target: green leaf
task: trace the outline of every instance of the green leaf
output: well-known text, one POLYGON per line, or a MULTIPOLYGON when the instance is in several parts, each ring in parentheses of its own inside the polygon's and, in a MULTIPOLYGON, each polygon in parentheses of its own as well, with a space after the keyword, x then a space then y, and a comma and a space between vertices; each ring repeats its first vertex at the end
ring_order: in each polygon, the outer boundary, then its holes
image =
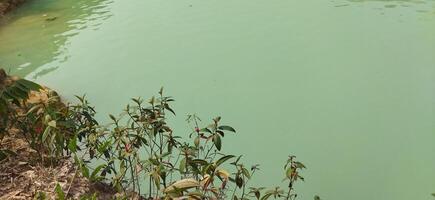
POLYGON ((43 88, 39 85, 31 81, 24 79, 20 79, 16 81, 16 83, 21 85, 25 87, 30 89, 31 90, 38 90, 43 88))
POLYGON ((228 131, 234 132, 235 134, 236 130, 230 126, 222 125, 223 126, 219 126, 218 129, 228 131))
POLYGON ((206 160, 200 159, 194 159, 190 162, 193 163, 200 165, 205 165, 209 164, 206 160))
POLYGON ((245 176, 246 177, 249 179, 251 178, 251 176, 248 170, 247 169, 243 167, 242 170, 242 172, 245 176))
POLYGON ((81 171, 83 176, 87 178, 89 178, 89 169, 83 164, 81 167, 81 171))
POLYGON ((175 111, 171 108, 170 108, 168 104, 164 104, 164 107, 168 110, 175 115, 176 115, 175 111))
POLYGON ((42 142, 45 142, 47 138, 51 131, 51 127, 49 126, 47 126, 43 133, 42 138, 42 142))
POLYGON ((138 98, 139 99, 133 98, 131 99, 138 105, 140 105, 142 103, 140 99, 138 98))
POLYGON ((170 152, 166 152, 162 154, 157 156, 158 159, 164 158, 170 155, 172 153, 170 152))
POLYGON ((261 194, 260 195, 260 191, 256 190, 254 193, 256 198, 259 199, 261 194))
POLYGON ((213 132, 209 129, 207 128, 203 128, 199 131, 202 132, 206 132, 211 133, 213 132))
POLYGON ((13 100, 16 105, 19 105, 18 99, 19 101, 20 97, 16 95, 16 94, 11 91, 11 89, 7 89, 9 90, 5 90, 3 94, 8 98, 12 100, 13 100))
POLYGON ((71 152, 75 153, 77 150, 77 135, 73 135, 75 136, 71 138, 68 144, 68 148, 71 152))
POLYGON ((156 185, 157 189, 160 189, 160 177, 157 173, 153 173, 152 176, 153 181, 154 179, 154 184, 156 185))
POLYGON ((163 87, 161 87, 158 93, 161 95, 163 95, 163 87))
POLYGON ((237 175, 235 179, 235 180, 237 187, 242 188, 242 187, 244 183, 244 182, 241 176, 237 175))
POLYGON ((15 99, 19 100, 22 99, 26 99, 28 96, 28 91, 24 91, 19 88, 20 87, 14 86, 16 87, 11 87, 7 89, 7 92, 16 97, 18 97, 15 99))
POLYGON ((234 162, 230 163, 231 164, 237 166, 237 165, 240 160, 242 156, 241 154, 234 162))
POLYGON ((60 183, 57 183, 55 189, 55 190, 57 194, 57 199, 59 200, 63 200, 65 199, 65 195, 60 185, 58 184, 60 183))
POLYGON ((223 138, 225 134, 224 135, 224 131, 218 130, 216 130, 216 133, 220 134, 223 138))
POLYGON ((302 169, 307 167, 302 163, 297 161, 295 162, 294 163, 297 169, 298 168, 302 169))
POLYGON ((116 122, 116 118, 111 114, 109 114, 109 117, 115 122, 116 122))
POLYGON ((186 160, 184 157, 180 162, 179 169, 181 173, 185 173, 186 161, 186 160))
POLYGON ((75 153, 74 158, 75 164, 80 166, 81 165, 81 161, 75 153))
POLYGON ((221 149, 222 144, 221 143, 221 139, 219 135, 217 134, 216 133, 213 137, 213 142, 218 150, 220 151, 221 149))
POLYGON ((290 179, 291 178, 294 171, 293 168, 291 168, 291 167, 287 169, 286 172, 286 177, 290 179))
POLYGON ((261 200, 265 200, 269 199, 272 195, 272 193, 268 193, 264 195, 261 199, 261 200))
POLYGON ((106 167, 106 165, 104 164, 100 164, 102 165, 97 166, 93 172, 92 173, 90 177, 91 180, 94 181, 98 179, 97 175, 101 169, 106 167))
POLYGON ((45 192, 40 191, 35 195, 34 200, 46 200, 47 198, 45 192))
POLYGON ((196 138, 195 136, 194 143, 195 147, 199 147, 200 143, 200 138, 198 135, 196 138))
POLYGON ((217 168, 219 166, 228 160, 235 157, 234 155, 226 155, 217 160, 216 165, 217 168))

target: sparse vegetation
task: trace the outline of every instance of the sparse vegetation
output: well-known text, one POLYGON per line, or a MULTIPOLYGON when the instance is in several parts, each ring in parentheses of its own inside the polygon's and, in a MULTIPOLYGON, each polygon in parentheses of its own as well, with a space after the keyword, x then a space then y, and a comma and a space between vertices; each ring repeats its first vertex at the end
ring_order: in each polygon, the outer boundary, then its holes
MULTIPOLYGON (((200 118, 195 115, 188 115, 187 121, 192 127, 183 139, 180 133, 175 134, 167 119, 169 115, 176 115, 170 104, 175 100, 165 95, 162 88, 156 97, 152 97, 146 101, 141 98, 133 98, 131 104, 127 105, 120 115, 108 115, 112 123, 102 126, 95 118, 96 111, 84 97, 77 96, 79 104, 63 104, 56 93, 31 82, 20 79, 2 88, 2 112, 7 114, 2 120, 2 135, 7 134, 12 128, 16 130, 40 156, 35 160, 46 166, 56 166, 58 162, 66 157, 72 157, 77 167, 74 177, 80 175, 92 182, 104 182, 116 189, 120 195, 112 198, 145 199, 265 199, 274 198, 292 200, 298 198, 293 186, 303 178, 300 173, 306 167, 293 156, 288 157, 283 169, 284 179, 287 183, 287 188, 276 187, 271 189, 251 185, 250 181, 259 170, 259 165, 248 166, 242 162, 242 156, 225 153, 224 137, 228 134, 235 134, 236 130, 222 121, 221 117, 214 118, 210 124, 203 126, 200 118)), ((58 199, 68 199, 68 192, 57 184, 55 189, 58 199)), ((4 159, 14 154, 12 149, 6 149, 4 159)), ((97 199, 96 194, 89 194, 82 199, 97 199)), ((44 193, 36 193, 35 198, 44 199, 44 193)))

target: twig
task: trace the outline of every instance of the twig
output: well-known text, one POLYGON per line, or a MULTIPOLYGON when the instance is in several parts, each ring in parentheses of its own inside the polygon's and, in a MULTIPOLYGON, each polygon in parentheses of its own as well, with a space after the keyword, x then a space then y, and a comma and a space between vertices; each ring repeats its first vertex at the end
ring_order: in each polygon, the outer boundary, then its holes
POLYGON ((65 194, 65 198, 67 198, 72 185, 74 182, 76 175, 77 175, 78 167, 76 167, 74 174, 74 175, 68 188, 65 194))

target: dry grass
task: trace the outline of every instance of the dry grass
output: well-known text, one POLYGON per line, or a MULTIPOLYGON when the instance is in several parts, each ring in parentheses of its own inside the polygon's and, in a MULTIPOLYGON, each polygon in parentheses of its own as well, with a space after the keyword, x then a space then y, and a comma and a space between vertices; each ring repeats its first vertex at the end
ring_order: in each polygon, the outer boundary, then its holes
POLYGON ((110 187, 101 183, 91 183, 85 178, 81 176, 74 166, 71 160, 66 158, 59 161, 55 167, 48 167, 44 166, 36 160, 38 152, 31 149, 24 140, 14 133, 12 133, 1 141, 0 145, 16 152, 17 156, 12 156, 0 162, 0 200, 13 199, 32 199, 39 192, 44 192, 51 199, 55 199, 56 195, 54 189, 57 183, 62 187, 68 198, 77 199, 82 195, 87 194, 99 193, 99 199, 109 199, 115 194, 110 187))

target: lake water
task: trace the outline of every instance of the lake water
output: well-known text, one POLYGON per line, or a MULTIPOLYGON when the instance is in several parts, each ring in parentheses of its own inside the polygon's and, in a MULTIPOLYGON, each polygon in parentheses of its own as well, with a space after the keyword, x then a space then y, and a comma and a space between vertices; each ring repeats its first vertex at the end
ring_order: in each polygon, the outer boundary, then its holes
POLYGON ((132 96, 151 97, 163 85, 168 94, 176 98, 177 118, 172 119, 177 134, 188 133, 184 116, 195 112, 205 120, 219 115, 238 130, 237 135, 228 135, 222 146, 229 152, 244 154, 246 163, 261 164, 262 173, 255 177, 254 182, 268 186, 282 183, 282 165, 289 153, 295 155, 309 167, 304 173, 306 181, 297 188, 302 199, 311 199, 316 193, 327 200, 388 200, 433 199, 430 194, 435 191, 435 7, 434 0, 260 0, 218 1, 186 0, 168 1, 146 0, 39 0, 28 3, 10 15, 0 28, 0 64, 12 73, 37 81, 57 90, 69 100, 73 95, 86 93, 99 112, 101 119, 106 119, 107 113, 118 113, 132 96))

